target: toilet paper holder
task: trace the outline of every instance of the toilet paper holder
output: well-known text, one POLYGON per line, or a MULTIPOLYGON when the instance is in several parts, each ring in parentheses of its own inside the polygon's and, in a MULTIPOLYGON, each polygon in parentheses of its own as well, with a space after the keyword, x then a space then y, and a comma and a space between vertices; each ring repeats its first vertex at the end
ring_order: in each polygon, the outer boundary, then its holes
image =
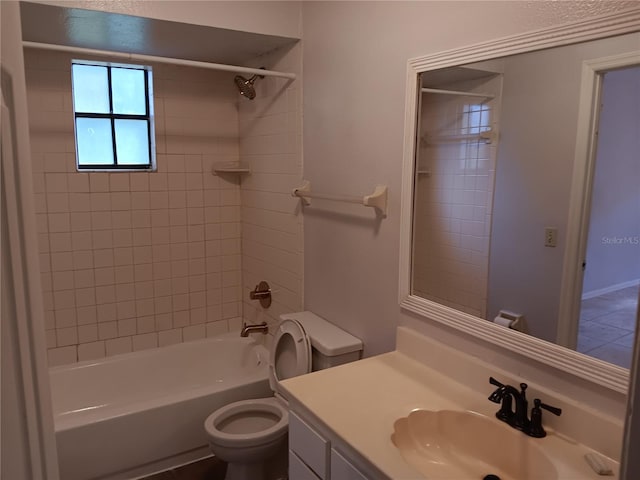
POLYGON ((493 319, 493 323, 495 323, 501 326, 522 332, 526 334, 526 327, 523 314, 516 313, 506 310, 500 310, 497 316, 493 319))

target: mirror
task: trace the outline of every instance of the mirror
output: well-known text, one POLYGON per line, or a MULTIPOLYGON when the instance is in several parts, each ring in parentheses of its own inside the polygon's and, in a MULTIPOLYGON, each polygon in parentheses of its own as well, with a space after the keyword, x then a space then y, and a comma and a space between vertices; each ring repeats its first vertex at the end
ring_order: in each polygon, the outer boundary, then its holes
MULTIPOLYGON (((640 128, 640 19, 639 9, 586 22, 542 31, 410 61, 411 72, 408 84, 403 212, 403 243, 400 290, 403 307, 503 345, 506 337, 516 351, 532 350, 532 356, 566 369, 555 355, 566 355, 565 345, 627 368, 630 361, 638 300, 637 281, 640 277, 640 220, 640 190, 633 191, 640 183, 640 164, 626 161, 612 167, 610 155, 598 155, 597 121, 622 115, 600 115, 599 104, 606 99, 616 111, 628 105, 635 122, 627 131, 640 128), (619 171, 616 182, 636 178, 626 190, 631 196, 626 223, 590 231, 608 214, 597 204, 599 190, 617 190, 598 184, 609 169, 619 171), (607 313, 596 293, 616 298, 615 308, 621 304, 620 294, 606 288, 613 284, 626 287, 627 330, 616 331, 619 350, 629 352, 627 357, 600 355, 602 344, 588 343, 587 332, 598 343, 622 326, 619 314, 617 326, 599 325, 594 321, 607 313), (606 274, 606 261, 588 260, 584 276, 582 263, 587 256, 587 237, 613 245, 619 239, 617 252, 628 256, 621 261, 632 270, 602 286, 592 280, 606 274), (626 102, 606 92, 620 93, 622 84, 626 85, 626 102), (605 29, 606 22, 616 22, 618 29, 605 29), (496 323, 512 326, 509 330, 497 328, 496 323), (601 330, 586 331, 586 324, 601 330)), ((572 351, 570 358, 579 368, 594 368, 586 357, 572 351)), ((622 371, 613 388, 626 389, 626 372, 622 371)), ((585 371, 581 375, 602 383, 604 379, 585 371)), ((607 375, 620 369, 607 365, 607 375)), ((637 142, 637 135, 630 134, 628 143, 637 142)))

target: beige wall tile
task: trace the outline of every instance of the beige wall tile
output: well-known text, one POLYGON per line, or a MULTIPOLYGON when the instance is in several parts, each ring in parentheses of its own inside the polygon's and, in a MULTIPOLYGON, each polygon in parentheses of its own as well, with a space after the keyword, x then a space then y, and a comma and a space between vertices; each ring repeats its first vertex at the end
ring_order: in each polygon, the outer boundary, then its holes
POLYGON ((182 342, 182 330, 178 328, 164 331, 160 331, 158 334, 158 345, 159 347, 180 343, 182 342))
POLYGON ((228 326, 228 322, 224 320, 220 321, 206 323, 206 336, 209 337, 217 336, 221 334, 227 333, 229 330, 228 326))
POLYGON ((132 337, 133 346, 133 350, 136 351, 154 348, 158 347, 158 334, 154 332, 149 334, 136 335, 132 337))
POLYGON ((56 348, 52 348, 48 350, 48 360, 49 366, 56 366, 76 362, 78 361, 77 354, 77 348, 76 344, 71 346, 56 348))
POLYGON ((78 336, 77 327, 73 327, 61 328, 56 329, 56 338, 58 346, 65 346, 74 345, 78 343, 78 336))
POLYGON ((93 342, 81 343, 78 347, 78 361, 93 360, 105 357, 105 343, 101 341, 93 342))
POLYGON ((132 351, 132 342, 131 337, 123 337, 121 338, 114 339, 105 341, 106 349, 106 353, 108 356, 120 354, 129 353, 132 351))
POLYGON ((93 342, 97 341, 98 337, 98 329, 97 324, 89 324, 87 325, 82 325, 78 326, 78 339, 80 343, 86 343, 93 342))
POLYGON ((183 328, 183 340, 186 341, 198 340, 199 339, 206 338, 206 329, 205 324, 196 325, 190 326, 183 328))
MULTIPOLYGON (((175 67, 171 83, 158 81, 155 91, 158 172, 113 173, 76 171, 67 54, 41 55, 37 64, 27 56, 29 107, 33 124, 56 133, 32 135, 34 183, 39 241, 51 365, 173 344, 227 331, 229 318, 239 317, 242 255, 240 206, 243 201, 239 179, 223 179, 210 174, 214 161, 238 161, 240 157, 238 99, 227 83, 232 75, 197 72, 203 79, 194 80, 192 70, 175 67)), ((245 110, 243 125, 256 124, 252 133, 270 138, 250 140, 246 149, 266 148, 274 153, 271 159, 280 167, 284 164, 277 157, 292 146, 286 127, 285 115, 272 115, 255 123, 245 110)), ((283 101, 275 101, 275 110, 282 109, 283 101)), ((276 200, 269 208, 282 208, 276 200)), ((269 188, 277 184, 269 177, 269 188)), ((255 232, 259 239, 265 232, 255 232)))

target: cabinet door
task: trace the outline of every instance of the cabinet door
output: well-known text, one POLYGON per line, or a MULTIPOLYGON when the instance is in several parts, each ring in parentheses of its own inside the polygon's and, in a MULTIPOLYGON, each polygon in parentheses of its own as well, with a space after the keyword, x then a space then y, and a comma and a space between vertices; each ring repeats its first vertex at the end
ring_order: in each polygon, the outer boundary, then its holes
POLYGON ((321 480, 292 450, 289 450, 289 470, 288 475, 290 480, 321 480))
POLYGON ((331 449, 331 480, 369 480, 361 472, 339 453, 335 449, 331 449))
POLYGON ((294 413, 290 411, 289 420, 289 448, 296 453, 299 458, 309 467, 323 480, 328 479, 328 474, 329 450, 330 446, 329 442, 316 432, 315 430, 302 420, 294 413))

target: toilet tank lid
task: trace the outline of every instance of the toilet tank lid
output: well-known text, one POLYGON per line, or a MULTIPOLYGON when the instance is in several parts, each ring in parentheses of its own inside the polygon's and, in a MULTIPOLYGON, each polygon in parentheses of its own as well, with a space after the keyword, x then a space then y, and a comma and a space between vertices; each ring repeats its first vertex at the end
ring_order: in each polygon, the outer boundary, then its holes
POLYGON ((310 311, 300 312, 280 315, 281 320, 290 319, 296 320, 301 323, 310 339, 312 346, 321 353, 329 357, 362 350, 363 346, 362 341, 345 331, 310 311))

